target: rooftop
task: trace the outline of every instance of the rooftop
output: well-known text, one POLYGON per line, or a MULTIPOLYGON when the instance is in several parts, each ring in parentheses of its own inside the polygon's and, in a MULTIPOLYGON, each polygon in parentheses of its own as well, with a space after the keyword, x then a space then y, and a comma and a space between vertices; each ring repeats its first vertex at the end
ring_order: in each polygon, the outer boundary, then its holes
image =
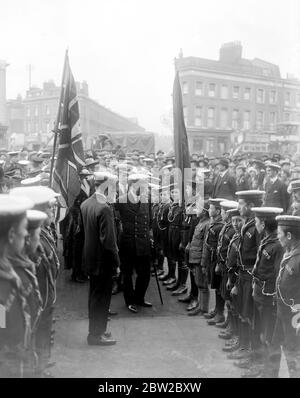
MULTIPOLYGON (((255 58, 252 60, 246 59, 242 57, 242 46, 240 42, 224 43, 220 49, 219 58, 218 60, 212 60, 193 56, 183 57, 182 53, 175 60, 176 69, 181 71, 186 70, 197 69, 233 74, 247 75, 253 77, 281 79, 280 69, 279 66, 261 59, 255 58)), ((295 77, 287 79, 289 80, 298 81, 295 77)))

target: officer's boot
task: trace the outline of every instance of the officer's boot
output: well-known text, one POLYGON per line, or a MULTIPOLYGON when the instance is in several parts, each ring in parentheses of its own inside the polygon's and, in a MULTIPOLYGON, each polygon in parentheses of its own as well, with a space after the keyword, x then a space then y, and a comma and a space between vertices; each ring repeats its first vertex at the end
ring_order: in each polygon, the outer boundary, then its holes
POLYGON ((157 276, 163 275, 164 273, 163 268, 164 260, 164 256, 162 251, 161 249, 158 253, 157 271, 157 276))
POLYGON ((210 293, 209 289, 208 288, 206 289, 200 289, 200 293, 201 307, 203 315, 208 314, 209 305, 210 293))
POLYGON ((175 274, 176 268, 176 262, 173 260, 169 258, 167 258, 168 268, 168 273, 164 276, 160 277, 159 279, 163 281, 163 285, 168 285, 173 284, 176 280, 175 274))
POLYGON ((216 300, 216 314, 214 318, 210 319, 207 321, 208 325, 216 325, 217 323, 221 323, 225 321, 224 312, 224 301, 220 294, 221 293, 217 290, 215 290, 216 300))
POLYGON ((187 292, 187 288, 186 284, 188 275, 189 273, 189 269, 186 263, 181 261, 179 261, 178 264, 178 288, 173 291, 172 294, 174 296, 178 296, 187 292))

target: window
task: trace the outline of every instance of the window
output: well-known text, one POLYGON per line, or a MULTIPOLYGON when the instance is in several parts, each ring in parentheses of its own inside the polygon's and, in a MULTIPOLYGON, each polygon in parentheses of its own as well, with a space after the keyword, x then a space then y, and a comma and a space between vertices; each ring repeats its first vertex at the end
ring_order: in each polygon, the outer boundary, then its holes
POLYGON ((37 123, 35 123, 35 133, 39 133, 39 124, 37 123))
POLYGON ((290 105, 290 102, 291 96, 290 92, 285 92, 285 102, 284 100, 285 105, 288 105, 286 106, 290 105))
POLYGON ((210 138, 206 140, 206 151, 207 153, 211 153, 214 152, 214 146, 215 146, 214 144, 215 142, 213 138, 210 138))
POLYGON ((30 107, 27 107, 27 117, 30 117, 30 107))
POLYGON ((239 88, 240 90, 239 86, 234 86, 233 89, 233 97, 234 99, 238 99, 239 97, 239 88))
POLYGON ((203 139, 198 138, 194 138, 193 143, 193 149, 195 152, 199 152, 203 151, 203 139))
POLYGON ((228 126, 228 110, 226 109, 221 109, 220 118, 220 127, 224 129, 226 129, 228 126))
POLYGON ((245 130, 249 130, 250 128, 250 111, 244 111, 244 114, 243 127, 245 130))
POLYGON ((196 81, 195 95, 198 96, 202 96, 203 94, 203 83, 199 81, 196 81))
POLYGON ((35 113, 34 114, 36 118, 38 115, 38 108, 36 105, 35 109, 35 113))
POLYGON ((215 116, 215 109, 213 108, 208 108, 208 127, 214 127, 214 126, 215 120, 214 122, 215 116))
POLYGON ((299 107, 300 107, 300 93, 297 93, 296 96, 296 106, 299 107))
POLYGON ((183 107, 183 113, 184 117, 185 125, 187 125, 187 107, 183 107))
POLYGON ((30 135, 31 131, 31 124, 32 123, 28 122, 27 127, 27 131, 30 135))
POLYGON ((46 115, 50 115, 50 109, 49 105, 46 105, 46 110, 45 108, 46 112, 46 115))
POLYGON ((276 112, 270 112, 270 130, 275 130, 276 120, 276 112))
POLYGON ((277 94, 276 90, 271 90, 270 93, 270 104, 275 104, 277 101, 277 94))
POLYGON ((251 92, 251 88, 245 88, 244 93, 244 100, 250 100, 251 92))
POLYGON ((46 122, 45 126, 46 124, 46 133, 50 132, 50 122, 46 122))
POLYGON ((238 123, 239 111, 236 109, 235 108, 232 112, 232 128, 234 129, 238 129, 238 123))
POLYGON ((264 89, 258 89, 257 92, 257 103, 264 103, 264 89))
POLYGON ((202 107, 198 106, 196 106, 195 111, 195 126, 201 127, 202 125, 202 107))
POLYGON ((257 113, 257 117, 256 126, 258 130, 261 130, 263 127, 264 118, 264 114, 263 111, 258 111, 257 113))
POLYGON ((184 95, 187 94, 188 94, 188 83, 187 82, 183 82, 182 85, 182 90, 184 95))
POLYGON ((222 85, 221 88, 221 98, 223 99, 227 99, 228 97, 228 86, 226 85, 222 85))
POLYGON ((284 113, 284 121, 290 121, 290 113, 284 113))
POLYGON ((215 93, 216 85, 214 83, 210 83, 209 86, 209 97, 215 97, 215 93))

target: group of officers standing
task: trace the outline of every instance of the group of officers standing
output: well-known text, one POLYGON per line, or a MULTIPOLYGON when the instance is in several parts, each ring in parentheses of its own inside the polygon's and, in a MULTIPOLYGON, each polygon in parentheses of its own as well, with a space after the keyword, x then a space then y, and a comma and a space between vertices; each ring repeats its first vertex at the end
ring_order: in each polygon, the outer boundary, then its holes
MULTIPOLYGON (((300 377, 300 339, 297 327, 297 316, 300 305, 300 221, 299 213, 300 181, 286 181, 282 178, 280 165, 275 162, 266 162, 266 172, 256 169, 256 190, 251 186, 247 174, 247 165, 239 164, 235 168, 243 171, 238 177, 230 171, 230 161, 225 158, 219 159, 213 168, 192 165, 192 180, 186 184, 187 198, 183 206, 181 189, 172 178, 174 160, 160 162, 144 156, 143 163, 136 156, 113 165, 95 159, 88 155, 85 168, 80 172, 81 190, 61 227, 64 240, 64 255, 66 263, 73 270, 73 281, 89 280, 89 331, 87 340, 89 345, 112 345, 116 343, 107 329, 107 323, 114 279, 123 291, 126 305, 129 311, 137 313, 140 307, 152 307, 145 297, 150 279, 152 263, 163 285, 181 302, 186 303, 188 316, 202 316, 207 319, 207 323, 224 329, 218 337, 227 340, 223 349, 239 368, 246 369, 245 377, 278 377, 282 346, 287 360, 290 376, 300 377), (155 167, 171 178, 171 184, 164 185, 161 178, 153 179, 155 167), (204 176, 202 194, 197 193, 197 177, 204 176), (212 289, 216 293, 213 301, 210 296, 212 289), (216 308, 210 310, 212 301, 216 308), (187 281, 190 275, 190 289, 187 281)), ((55 283, 59 267, 53 213, 56 194, 48 188, 37 186, 15 188, 8 194, 0 194, 0 284, 0 303, 5 314, 5 328, 0 329, 1 354, 0 367, 1 375, 41 376, 49 375, 51 341, 53 341, 53 308, 56 298, 55 283)), ((40 179, 31 180, 29 184, 40 184, 40 179)), ((23 186, 28 183, 28 178, 23 181, 23 186)))

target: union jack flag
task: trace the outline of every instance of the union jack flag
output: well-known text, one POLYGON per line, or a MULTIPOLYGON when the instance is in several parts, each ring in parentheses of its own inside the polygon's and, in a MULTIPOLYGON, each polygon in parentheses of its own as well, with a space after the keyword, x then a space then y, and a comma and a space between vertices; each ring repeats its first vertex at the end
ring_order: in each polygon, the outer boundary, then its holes
POLYGON ((78 172, 84 165, 84 153, 81 133, 79 127, 79 107, 77 95, 76 84, 69 63, 68 52, 66 52, 61 91, 60 100, 55 130, 55 134, 58 134, 58 151, 53 176, 52 188, 56 191, 60 192, 62 196, 62 206, 69 207, 73 205, 75 199, 80 191, 80 181, 78 172))

